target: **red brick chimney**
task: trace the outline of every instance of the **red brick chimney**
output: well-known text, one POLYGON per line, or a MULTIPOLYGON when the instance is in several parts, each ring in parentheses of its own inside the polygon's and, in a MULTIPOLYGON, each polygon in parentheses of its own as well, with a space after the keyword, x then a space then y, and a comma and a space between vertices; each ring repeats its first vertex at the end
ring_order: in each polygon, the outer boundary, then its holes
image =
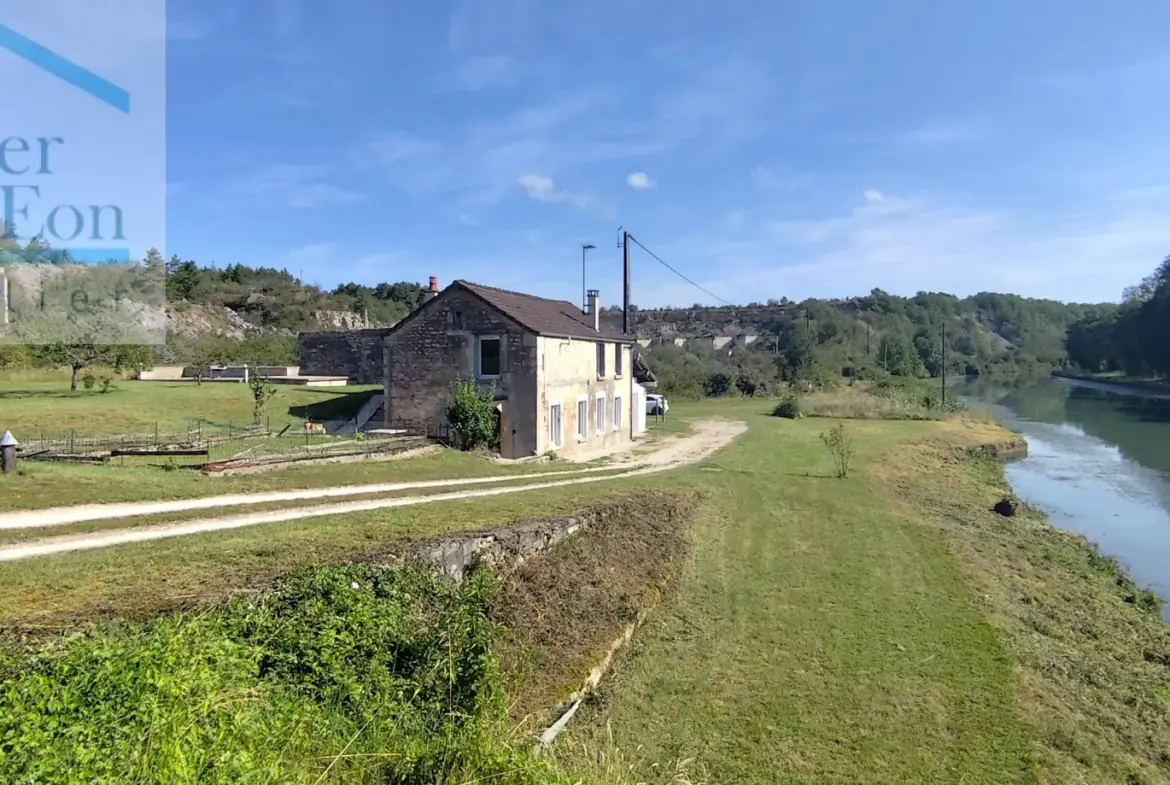
POLYGON ((429 297, 435 297, 439 292, 436 276, 430 276, 429 281, 429 297))

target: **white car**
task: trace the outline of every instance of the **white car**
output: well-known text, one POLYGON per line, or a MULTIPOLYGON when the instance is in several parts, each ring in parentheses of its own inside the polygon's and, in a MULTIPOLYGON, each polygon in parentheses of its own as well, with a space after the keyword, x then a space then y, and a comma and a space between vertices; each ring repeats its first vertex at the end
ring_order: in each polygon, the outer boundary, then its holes
POLYGON ((646 414, 655 414, 660 413, 664 414, 669 411, 669 405, 667 400, 664 396, 656 394, 646 394, 646 414))

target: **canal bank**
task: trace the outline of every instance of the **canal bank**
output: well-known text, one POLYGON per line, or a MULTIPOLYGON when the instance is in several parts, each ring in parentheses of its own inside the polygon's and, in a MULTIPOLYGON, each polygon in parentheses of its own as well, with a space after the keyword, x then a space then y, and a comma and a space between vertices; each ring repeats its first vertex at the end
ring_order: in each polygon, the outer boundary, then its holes
POLYGON ((1103 553, 1117 559, 1137 584, 1151 587, 1166 599, 1170 592, 1170 401, 1135 390, 1070 379, 1046 379, 1015 387, 970 382, 960 388, 962 394, 988 408, 999 423, 1021 434, 1029 444, 1028 457, 1006 467, 1006 478, 1018 496, 1046 513, 1054 527, 1079 534, 1097 544, 1103 553))

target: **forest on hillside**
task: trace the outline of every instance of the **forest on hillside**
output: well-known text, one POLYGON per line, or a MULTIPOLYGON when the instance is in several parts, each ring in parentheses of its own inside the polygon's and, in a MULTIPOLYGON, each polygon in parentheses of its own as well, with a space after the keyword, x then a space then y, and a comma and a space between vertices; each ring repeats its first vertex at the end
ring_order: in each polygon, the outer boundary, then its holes
POLYGON ((978 375, 1008 378, 1045 375, 1067 363, 1065 337, 1070 325, 1107 313, 1111 306, 1071 304, 1007 294, 983 293, 962 299, 950 294, 921 292, 909 299, 875 289, 867 296, 844 301, 811 300, 776 305, 776 315, 750 347, 718 351, 691 345, 656 344, 642 351, 667 394, 688 396, 721 394, 731 388, 744 392, 764 390, 782 383, 830 384, 846 376, 871 377, 885 375, 924 377, 947 375, 978 375))
POLYGON ((1163 377, 1170 374, 1170 256, 1167 256, 1152 274, 1124 291, 1121 304, 1105 306, 1070 325, 1067 338, 1067 349, 1071 363, 1089 373, 1117 373, 1136 378, 1163 377))

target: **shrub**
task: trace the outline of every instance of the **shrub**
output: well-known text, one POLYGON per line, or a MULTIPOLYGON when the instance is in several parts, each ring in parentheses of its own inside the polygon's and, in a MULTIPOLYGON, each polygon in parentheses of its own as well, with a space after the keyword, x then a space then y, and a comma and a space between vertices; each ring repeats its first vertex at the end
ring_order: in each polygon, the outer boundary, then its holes
POLYGON ((85 390, 92 390, 97 382, 96 377, 89 373, 87 373, 80 379, 85 390))
POLYGON ((253 398, 253 424, 258 425, 262 422, 267 404, 275 395, 277 391, 274 385, 269 382, 266 377, 262 376, 255 365, 249 365, 247 368, 249 389, 253 398))
POLYGON ((852 437, 847 434, 843 423, 839 423, 827 432, 821 434, 821 439, 833 458, 838 478, 847 478, 852 460, 855 455, 855 449, 852 437))
POLYGON ((103 374, 98 377, 99 392, 104 394, 117 387, 113 386, 113 377, 103 374))
POLYGON ((468 379, 456 380, 453 386, 451 400, 447 408, 446 416, 456 435, 460 449, 468 451, 488 446, 494 442, 496 433, 496 413, 494 401, 495 391, 494 383, 485 391, 481 392, 474 380, 468 379))
POLYGON ((801 410, 800 397, 796 392, 788 391, 782 397, 773 410, 773 416, 790 419, 796 419, 802 416, 801 410))

